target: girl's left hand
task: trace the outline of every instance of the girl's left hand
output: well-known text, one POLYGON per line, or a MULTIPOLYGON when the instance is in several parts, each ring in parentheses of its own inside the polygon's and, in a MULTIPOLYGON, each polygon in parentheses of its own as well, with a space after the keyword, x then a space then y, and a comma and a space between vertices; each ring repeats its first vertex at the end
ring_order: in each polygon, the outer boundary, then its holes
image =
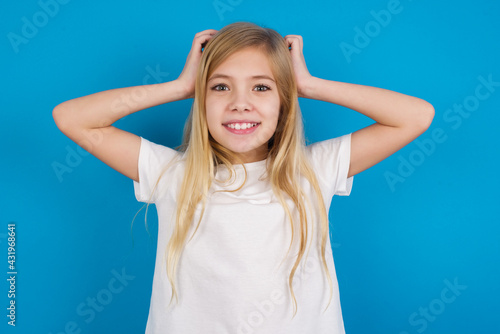
POLYGON ((288 35, 284 37, 286 42, 291 49, 290 51, 296 79, 297 82, 298 96, 301 97, 307 98, 306 90, 308 83, 313 77, 309 72, 307 68, 303 54, 303 43, 302 36, 298 35, 288 35))

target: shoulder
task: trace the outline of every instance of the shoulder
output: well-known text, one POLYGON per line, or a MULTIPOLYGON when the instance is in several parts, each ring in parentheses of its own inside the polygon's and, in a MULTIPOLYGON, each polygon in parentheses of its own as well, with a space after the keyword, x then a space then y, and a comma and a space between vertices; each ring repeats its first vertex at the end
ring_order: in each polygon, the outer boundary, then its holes
POLYGON ((141 141, 141 148, 145 148, 146 149, 151 150, 159 154, 176 154, 180 153, 179 151, 173 148, 166 146, 165 145, 156 143, 147 139, 143 137, 140 137, 141 141))
POLYGON ((311 144, 306 146, 306 153, 312 162, 335 156, 341 155, 345 155, 350 152, 351 138, 351 133, 345 135, 321 141, 317 142, 311 144))
POLYGON ((159 194, 164 195, 166 188, 173 189, 172 182, 178 182, 180 173, 183 172, 184 166, 182 163, 183 153, 164 145, 154 143, 142 137, 138 164, 139 182, 134 182, 135 193, 138 201, 153 203, 159 198, 159 194), (154 191, 158 183, 159 187, 157 191, 154 191), (161 177, 167 175, 170 177, 161 177), (160 179, 163 181, 159 183, 160 179))
POLYGON ((150 162, 163 162, 167 160, 171 160, 173 158, 180 158, 184 153, 177 150, 164 145, 155 143, 144 138, 140 136, 141 140, 140 155, 139 160, 147 160, 150 162))
POLYGON ((314 143, 306 146, 306 154, 313 169, 320 185, 325 188, 328 195, 349 195, 352 185, 352 178, 348 178, 348 173, 350 165, 351 141, 351 133, 345 135, 314 143))
POLYGON ((159 175, 168 170, 172 172, 174 171, 171 167, 176 166, 175 170, 182 170, 184 167, 183 160, 184 162, 184 152, 179 151, 164 145, 158 144, 141 137, 141 143, 139 155, 138 167, 140 176, 144 176, 146 174, 155 179, 159 177, 159 175))

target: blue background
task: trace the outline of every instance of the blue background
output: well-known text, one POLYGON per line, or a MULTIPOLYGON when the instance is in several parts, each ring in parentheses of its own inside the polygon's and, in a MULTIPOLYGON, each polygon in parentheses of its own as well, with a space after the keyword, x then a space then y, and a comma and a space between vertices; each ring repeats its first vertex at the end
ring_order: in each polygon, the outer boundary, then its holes
MULTIPOLYGON (((0 16, 1 94, 1 144, 0 257, 1 276, 7 279, 7 223, 16 222, 16 328, 7 325, 8 287, 6 279, 0 280, 1 333, 143 333, 147 319, 155 258, 157 225, 155 208, 150 206, 147 234, 142 210, 130 231, 132 219, 142 205, 135 200, 131 181, 80 149, 57 129, 52 118, 52 108, 66 100, 113 88, 174 80, 180 74, 195 33, 207 29, 217 29, 236 21, 251 21, 277 30, 281 35, 300 34, 304 39, 304 54, 311 74, 327 79, 380 87, 423 98, 433 104, 437 113, 431 128, 416 141, 355 178, 351 197, 334 197, 330 217, 334 236, 333 245, 346 331, 350 334, 363 333, 500 333, 499 312, 500 283, 498 137, 500 86, 479 87, 480 100, 474 100, 482 78, 500 83, 499 2, 491 0, 441 2, 401 0, 390 20, 376 24, 377 13, 390 7, 393 1, 315 1, 257 2, 245 0, 194 1, 59 1, 63 3, 29 1, 3 2, 0 16), (447 110, 466 102, 472 110, 466 117, 447 110), (99 311, 89 311, 92 297, 105 302, 99 311), (462 286, 455 294, 445 289, 448 283, 462 286), (341 51, 348 44, 358 50, 349 55, 341 51), (122 282, 114 280, 115 274, 124 272, 128 277, 122 282), (67 172, 58 175, 53 166, 67 166, 67 172), (26 39, 20 44, 12 41, 13 35, 26 39), (368 34, 363 41, 358 31, 368 34)), ((192 101, 187 99, 139 112, 117 122, 116 126, 170 147, 180 144, 183 125, 192 101)), ((307 138, 311 143, 351 132, 372 123, 367 118, 351 110, 325 102, 301 99, 307 138)))

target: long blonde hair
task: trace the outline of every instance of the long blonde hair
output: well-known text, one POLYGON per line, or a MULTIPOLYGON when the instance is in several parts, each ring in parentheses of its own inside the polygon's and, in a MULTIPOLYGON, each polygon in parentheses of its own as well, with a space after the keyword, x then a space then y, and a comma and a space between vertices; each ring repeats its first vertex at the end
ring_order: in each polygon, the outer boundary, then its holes
POLYGON ((285 196, 292 200, 299 215, 299 251, 288 281, 294 304, 294 317, 297 311, 297 303, 292 285, 294 275, 305 253, 308 237, 308 223, 306 205, 313 211, 311 204, 300 184, 300 177, 305 177, 314 189, 317 199, 319 211, 321 235, 321 261, 327 277, 330 288, 330 304, 333 292, 332 280, 325 260, 326 243, 329 231, 328 217, 317 179, 306 157, 302 118, 298 103, 297 87, 288 46, 282 36, 272 29, 264 28, 249 22, 238 22, 225 26, 212 37, 204 48, 195 84, 195 95, 189 118, 185 125, 183 143, 179 149, 184 152, 185 171, 177 200, 177 208, 175 226, 165 251, 167 266, 167 275, 172 287, 171 303, 174 297, 178 300, 175 278, 179 261, 197 207, 201 202, 202 210, 193 236, 198 229, 204 213, 208 192, 214 178, 217 165, 222 164, 227 166, 232 175, 235 170, 230 160, 240 161, 233 153, 216 142, 209 133, 206 116, 205 103, 207 80, 216 68, 235 52, 249 47, 260 48, 268 57, 277 86, 280 99, 280 115, 275 133, 268 143, 267 174, 275 195, 282 205, 290 222, 292 236, 286 258, 292 246, 295 236, 295 231, 291 210, 285 202, 285 196))

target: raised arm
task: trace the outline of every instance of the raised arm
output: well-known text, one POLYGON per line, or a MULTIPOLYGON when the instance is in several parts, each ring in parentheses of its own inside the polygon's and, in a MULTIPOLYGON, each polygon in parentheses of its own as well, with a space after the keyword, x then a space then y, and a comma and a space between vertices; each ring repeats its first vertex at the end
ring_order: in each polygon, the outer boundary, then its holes
POLYGON ((181 75, 175 80, 164 83, 123 88, 104 91, 70 100, 57 105, 53 111, 53 117, 59 129, 72 140, 102 161, 116 170, 135 181, 139 181, 138 172, 138 162, 140 146, 140 137, 112 126, 114 122, 132 113, 161 104, 193 97, 196 72, 202 53, 202 45, 211 38, 216 30, 206 30, 195 35, 192 47, 181 75))
POLYGON ((396 92, 380 88, 340 82, 326 80, 311 76, 306 67, 302 51, 303 47, 302 38, 297 35, 290 35, 285 37, 291 47, 292 59, 297 80, 299 96, 334 103, 351 109, 373 119, 375 123, 353 133, 351 139, 351 156, 348 177, 352 176, 361 172, 381 161, 411 142, 425 131, 430 125, 434 116, 434 109, 432 105, 424 100, 396 92))

